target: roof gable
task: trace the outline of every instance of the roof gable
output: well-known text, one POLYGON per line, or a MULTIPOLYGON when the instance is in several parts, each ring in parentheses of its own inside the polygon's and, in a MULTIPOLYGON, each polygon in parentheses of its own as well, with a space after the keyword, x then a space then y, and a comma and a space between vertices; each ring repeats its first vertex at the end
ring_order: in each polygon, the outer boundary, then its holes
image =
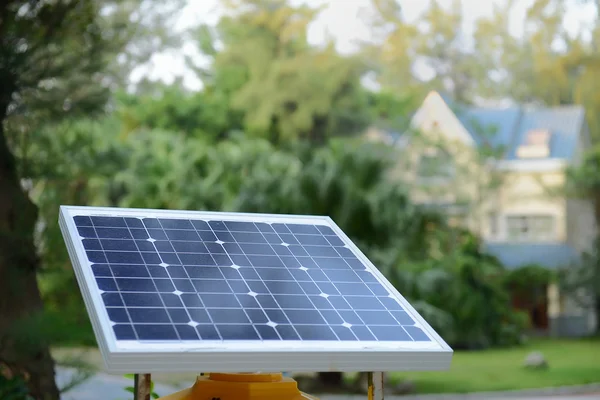
POLYGON ((439 129, 440 133, 448 137, 448 139, 460 141, 468 145, 477 145, 472 136, 440 94, 436 92, 430 92, 424 101, 422 105, 415 114, 411 121, 411 128, 424 132, 429 132, 433 129, 439 129))
POLYGON ((585 112, 582 106, 577 105, 543 108, 522 106, 504 107, 475 107, 459 105, 446 98, 457 117, 478 146, 485 145, 503 149, 504 159, 508 161, 521 160, 517 155, 517 148, 526 142, 528 133, 533 130, 548 130, 551 136, 549 156, 542 159, 552 159, 573 160, 576 155, 577 145, 585 127, 585 112))

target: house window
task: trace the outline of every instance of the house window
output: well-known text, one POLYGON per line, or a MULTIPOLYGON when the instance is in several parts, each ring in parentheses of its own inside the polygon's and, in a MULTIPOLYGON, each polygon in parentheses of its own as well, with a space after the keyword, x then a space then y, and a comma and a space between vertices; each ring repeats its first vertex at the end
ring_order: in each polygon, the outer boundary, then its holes
POLYGON ((550 240, 555 237, 555 220, 554 216, 548 215, 530 215, 514 216, 506 216, 507 239, 517 241, 537 241, 550 240))
POLYGON ((434 178, 450 178, 454 173, 454 164, 452 158, 449 153, 441 149, 431 149, 421 154, 419 159, 417 173, 419 177, 423 179, 434 178))

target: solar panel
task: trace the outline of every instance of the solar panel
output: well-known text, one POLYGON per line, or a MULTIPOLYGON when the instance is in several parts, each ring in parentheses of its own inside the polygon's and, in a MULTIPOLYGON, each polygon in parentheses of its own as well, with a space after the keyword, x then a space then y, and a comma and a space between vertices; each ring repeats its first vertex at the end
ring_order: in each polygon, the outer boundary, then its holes
POLYGON ((452 351, 447 345, 369 261, 329 217, 78 207, 62 206, 60 214, 60 224, 107 369, 116 372, 197 371, 237 372, 244 371, 328 371, 442 369, 449 367, 452 351))

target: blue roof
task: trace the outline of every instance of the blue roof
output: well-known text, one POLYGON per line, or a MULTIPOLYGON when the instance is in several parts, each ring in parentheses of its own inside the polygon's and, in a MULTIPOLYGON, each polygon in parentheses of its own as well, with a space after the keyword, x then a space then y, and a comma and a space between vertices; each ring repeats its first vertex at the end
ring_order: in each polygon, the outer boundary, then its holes
POLYGON ((550 158, 571 160, 574 156, 580 134, 585 124, 585 113, 582 106, 566 106, 547 108, 515 107, 497 108, 482 108, 455 106, 450 105, 459 120, 472 136, 477 145, 487 144, 505 150, 505 160, 516 160, 516 150, 526 139, 527 132, 533 129, 548 129, 551 135, 550 144, 550 158))
POLYGON ((478 146, 487 143, 495 148, 500 147, 508 152, 511 145, 514 134, 520 122, 522 113, 521 109, 516 107, 501 109, 471 108, 455 108, 454 111, 460 121, 473 137, 478 146))
POLYGON ((490 253, 495 256, 508 268, 517 268, 529 264, 536 264, 551 269, 569 266, 578 261, 578 257, 576 251, 571 246, 561 243, 554 244, 532 243, 487 243, 484 248, 490 253))
MULTIPOLYGON (((584 109, 580 106, 564 106, 552 108, 524 110, 519 126, 516 132, 516 139, 517 145, 521 143, 525 140, 527 132, 532 129, 547 129, 551 132, 550 147, 550 158, 570 159, 574 156, 577 145, 577 139, 584 125, 584 109)), ((513 146, 507 155, 507 159, 516 159, 516 146, 513 146)))
POLYGON ((527 132, 533 129, 548 129, 551 133, 549 158, 571 160, 574 156, 579 136, 585 124, 585 112, 583 107, 578 105, 551 107, 516 106, 508 107, 477 107, 460 104, 456 102, 447 94, 438 92, 440 96, 453 111, 461 123, 472 136, 476 144, 480 146, 487 144, 495 148, 503 149, 505 160, 516 160, 516 149, 525 141, 527 132))
MULTIPOLYGON (((442 93, 438 93, 455 114, 460 122, 470 134, 478 146, 487 145, 502 151, 504 160, 517 160, 516 152, 519 146, 525 142, 527 133, 534 129, 544 129, 550 131, 550 153, 548 158, 570 161, 575 155, 579 137, 585 126, 585 112, 582 106, 576 105, 549 107, 516 106, 506 107, 477 107, 459 104, 453 101, 449 96, 442 93)), ((409 139, 403 134, 394 130, 384 129, 385 134, 389 137, 393 145, 402 146, 405 142, 401 139, 409 139)))

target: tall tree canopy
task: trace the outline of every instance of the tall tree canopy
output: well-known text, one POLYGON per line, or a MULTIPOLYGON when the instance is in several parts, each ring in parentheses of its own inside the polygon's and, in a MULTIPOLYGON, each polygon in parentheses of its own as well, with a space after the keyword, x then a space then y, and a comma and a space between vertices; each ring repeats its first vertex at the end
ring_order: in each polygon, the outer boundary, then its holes
POLYGON ((528 8, 522 36, 517 37, 509 32, 510 14, 517 2, 509 0, 504 7, 496 7, 493 16, 479 20, 475 33, 476 48, 481 55, 481 62, 489 72, 485 95, 510 98, 519 102, 543 104, 550 106, 580 104, 585 107, 592 135, 595 139, 600 138, 600 84, 597 78, 600 72, 600 3, 557 0, 537 0, 528 8), (566 29, 564 16, 568 8, 584 7, 599 15, 591 25, 581 23, 576 33, 566 29))
POLYGON ((244 112, 244 123, 247 133, 267 138, 275 143, 285 140, 306 139, 316 143, 323 143, 326 138, 336 134, 352 134, 360 131, 368 121, 366 99, 360 80, 363 69, 359 59, 339 56, 331 42, 323 48, 312 47, 307 40, 307 27, 320 11, 304 5, 295 7, 282 0, 225 0, 226 12, 214 30, 204 26, 199 32, 202 51, 212 57, 211 68, 203 75, 206 85, 224 88, 231 96, 231 107, 244 112))
POLYGON ((416 21, 410 22, 406 20, 397 0, 372 0, 376 15, 371 20, 371 27, 375 35, 375 43, 366 43, 364 47, 365 55, 373 59, 371 66, 376 72, 379 82, 384 88, 397 91, 415 90, 419 92, 430 90, 446 91, 456 99, 465 103, 471 102, 475 95, 485 73, 479 62, 475 52, 469 49, 469 39, 462 29, 463 15, 461 0, 453 0, 449 8, 443 7, 438 0, 432 1, 427 9, 416 21))
POLYGON ((0 6, 0 363, 17 375, 28 376, 29 391, 35 399, 58 399, 59 395, 54 380, 53 363, 49 355, 47 339, 38 334, 42 304, 36 278, 39 262, 34 242, 34 229, 37 218, 37 209, 24 190, 12 149, 18 149, 22 159, 27 148, 23 144, 27 134, 41 121, 47 124, 67 116, 90 115, 103 109, 108 100, 112 85, 125 73, 130 62, 141 59, 155 51, 161 40, 148 40, 147 34, 149 30, 157 31, 169 8, 151 1, 138 0, 98 2, 93 0, 71 1, 66 0, 44 1, 6 0, 0 6))

